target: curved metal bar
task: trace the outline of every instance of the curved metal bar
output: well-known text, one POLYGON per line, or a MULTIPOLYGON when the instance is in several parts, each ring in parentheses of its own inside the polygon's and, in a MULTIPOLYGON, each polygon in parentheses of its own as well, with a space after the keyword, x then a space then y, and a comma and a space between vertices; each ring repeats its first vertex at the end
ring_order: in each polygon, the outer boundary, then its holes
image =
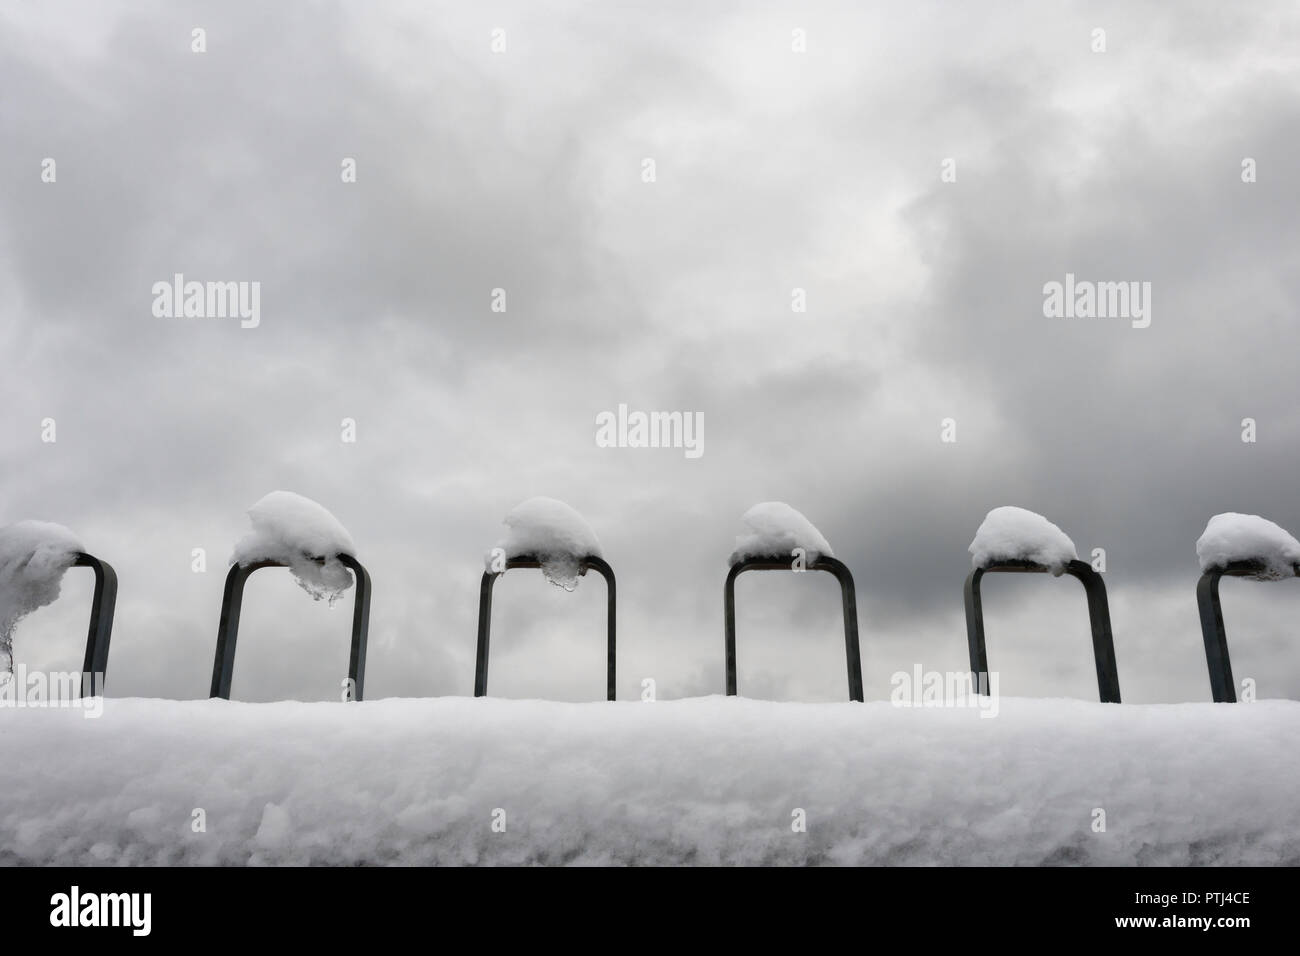
MULTIPOLYGON (((1100 701, 1104 703, 1120 703, 1121 699, 1106 590, 1102 576, 1087 563, 1076 559, 1067 564, 1064 571, 1081 582, 1087 598, 1100 701)), ((970 664, 973 682, 980 693, 987 693, 988 668, 980 584, 984 574, 991 572, 1047 573, 1050 569, 1045 566, 1026 561, 1008 561, 991 566, 972 569, 965 582, 964 595, 970 664)))
POLYGON ((72 566, 92 568, 95 581, 82 677, 82 696, 94 696, 103 693, 115 610, 118 583, 115 571, 110 564, 87 553, 78 552, 72 566))
MULTIPOLYGON (((482 697, 487 695, 488 666, 490 642, 492 595, 495 581, 504 571, 519 568, 541 568, 543 563, 534 555, 522 555, 507 560, 502 572, 485 571, 481 579, 477 641, 474 697, 482 697)), ((616 700, 616 581, 612 567, 600 557, 588 555, 579 560, 579 575, 585 575, 588 570, 594 570, 604 577, 607 587, 607 701, 616 700)))
MULTIPOLYGON (((860 702, 864 700, 859 642, 855 585, 849 568, 836 558, 824 555, 808 565, 807 570, 825 571, 834 575, 840 585, 841 591, 849 696, 851 701, 860 702)), ((735 618, 735 583, 740 574, 752 570, 793 570, 792 559, 774 556, 746 559, 731 566, 724 585, 724 632, 726 683, 726 692, 729 697, 737 695, 735 618)))
MULTIPOLYGON (((230 695, 244 588, 247 579, 258 570, 270 567, 288 567, 284 563, 275 561, 259 561, 246 565, 236 564, 231 567, 226 579, 218 631, 209 697, 229 699, 230 695)), ((349 669, 351 700, 362 701, 371 592, 371 579, 365 568, 352 556, 340 554, 338 560, 353 572, 355 588, 349 669)))
MULTIPOLYGON (((1222 576, 1247 577, 1258 575, 1263 569, 1262 563, 1255 561, 1237 561, 1220 568, 1213 568, 1204 572, 1197 584, 1197 602, 1213 699, 1217 703, 1235 703, 1237 700, 1219 594, 1219 583, 1222 576)), ((1295 571, 1300 577, 1300 567, 1295 571)))
POLYGON ((339 561, 353 572, 356 591, 354 598, 354 609, 349 660, 349 677, 353 700, 359 702, 363 700, 363 694, 372 583, 367 570, 351 555, 339 554, 339 561))

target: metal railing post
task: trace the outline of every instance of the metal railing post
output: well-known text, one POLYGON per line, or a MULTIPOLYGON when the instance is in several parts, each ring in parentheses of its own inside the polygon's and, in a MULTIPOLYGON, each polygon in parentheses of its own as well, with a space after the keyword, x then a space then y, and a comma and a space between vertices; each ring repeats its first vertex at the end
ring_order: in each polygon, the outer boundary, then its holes
MULTIPOLYGON (((807 570, 825 571, 832 574, 840 584, 844 631, 849 698, 852 702, 864 701, 855 588, 853 579, 848 567, 836 558, 824 555, 807 565, 807 570)), ((735 617, 735 583, 740 574, 750 570, 794 570, 791 559, 773 556, 745 559, 731 566, 724 584, 724 641, 727 696, 737 695, 735 617)))
MULTIPOLYGON (((288 567, 284 563, 276 561, 258 561, 246 565, 236 564, 232 566, 226 578, 218 630, 209 697, 229 699, 230 695, 245 581, 256 571, 270 567, 288 567)), ((362 701, 372 581, 365 568, 352 556, 339 554, 339 561, 353 572, 355 588, 348 677, 354 701, 362 701)))
MULTIPOLYGON (((1256 577, 1265 569, 1262 561, 1234 561, 1223 567, 1206 570, 1200 578, 1197 587, 1197 603, 1213 699, 1217 703, 1236 703, 1237 699, 1219 593, 1219 584, 1222 577, 1256 577)), ((1300 577, 1300 565, 1294 571, 1300 577)))
POLYGON ((103 693, 114 618, 118 584, 116 573, 111 565, 87 553, 77 552, 72 566, 92 568, 95 580, 82 677, 82 696, 95 696, 103 693))
MULTIPOLYGON (((487 696, 488 671, 490 640, 492 597, 495 580, 506 570, 521 568, 541 568, 543 563, 534 555, 522 555, 507 560, 503 572, 485 571, 481 580, 478 624, 474 697, 487 696)), ((604 577, 607 587, 607 700, 616 701, 616 580, 612 567, 600 557, 589 554, 578 561, 579 574, 585 576, 588 570, 594 570, 604 577)))
MULTIPOLYGON (((1100 701, 1104 703, 1120 703, 1121 699, 1107 596, 1103 578, 1088 563, 1075 559, 1065 566, 1064 572, 1080 581, 1087 597, 1092 641, 1100 701)), ((981 593, 981 584, 984 574, 992 572, 1033 573, 1049 573, 1049 567, 1026 561, 1008 561, 971 570, 965 581, 964 596, 970 665, 973 681, 978 692, 986 694, 988 667, 981 593)))

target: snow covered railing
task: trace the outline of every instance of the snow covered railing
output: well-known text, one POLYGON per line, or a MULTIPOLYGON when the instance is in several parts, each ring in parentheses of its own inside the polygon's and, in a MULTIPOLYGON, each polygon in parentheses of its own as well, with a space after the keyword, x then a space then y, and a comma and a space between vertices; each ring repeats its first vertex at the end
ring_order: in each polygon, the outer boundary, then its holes
POLYGON ((225 585, 215 652, 210 697, 228 699, 230 695, 244 586, 248 578, 256 571, 270 567, 288 567, 301 587, 317 600, 327 598, 332 605, 341 593, 356 582, 346 700, 362 701, 370 606, 371 584, 369 574, 355 556, 351 538, 334 516, 316 502, 291 493, 278 491, 265 496, 248 512, 254 529, 237 544, 225 585))
MULTIPOLYGON (((210 696, 230 697, 244 589, 249 576, 266 567, 285 567, 313 598, 334 601, 356 582, 345 700, 363 700, 372 579, 356 556, 351 537, 334 516, 316 502, 288 492, 272 492, 249 509, 252 531, 237 543, 225 583, 213 665, 210 696)), ((1106 587, 1100 573, 1079 558, 1073 541, 1043 516, 1019 508, 1001 507, 989 511, 969 547, 973 566, 964 584, 964 600, 970 667, 976 688, 987 694, 988 661, 981 591, 984 574, 996 572, 1069 574, 1081 583, 1086 593, 1100 701, 1113 704, 1121 701, 1106 587)), ((0 673, 12 670, 14 631, 24 617, 59 598, 61 577, 69 567, 90 567, 95 577, 82 680, 82 696, 102 695, 119 584, 113 566, 86 551, 78 538, 64 526, 40 521, 22 521, 0 529, 0 673)), ((591 528, 573 508, 552 498, 531 498, 506 515, 507 537, 488 553, 480 588, 474 696, 487 695, 493 589, 497 578, 509 569, 538 568, 551 583, 571 591, 591 569, 605 578, 607 595, 607 700, 616 700, 616 579, 591 528)), ((726 695, 737 696, 736 581, 747 570, 825 571, 840 584, 849 697, 855 703, 864 700, 854 579, 848 567, 833 556, 828 540, 802 514, 782 502, 764 502, 746 511, 724 584, 724 642, 726 695)), ((1225 513, 1211 518, 1196 546, 1202 574, 1195 591, 1214 702, 1237 701, 1219 593, 1219 582, 1224 576, 1276 581, 1300 576, 1300 541, 1279 526, 1256 515, 1225 513)))
MULTIPOLYGON (((210 692, 210 697, 230 699, 231 689, 243 594, 246 581, 255 571, 270 567, 293 567, 289 562, 265 560, 245 565, 235 564, 227 575, 221 609, 210 692)), ((369 618, 371 586, 370 576, 364 567, 351 555, 338 554, 336 560, 354 574, 357 586, 354 605, 348 675, 348 700, 359 701, 363 699, 365 663, 369 618)))
MULTIPOLYGON (((534 554, 506 559, 501 571, 485 570, 481 580, 477 642, 474 697, 484 697, 487 693, 488 665, 493 585, 497 577, 506 570, 521 568, 544 568, 545 563, 534 554)), ((594 555, 587 555, 578 560, 578 573, 585 576, 587 570, 594 570, 604 578, 607 586, 607 701, 616 700, 616 580, 611 566, 601 558, 594 555)))
POLYGON ((970 547, 974 566, 965 581, 964 596, 970 664, 974 686, 982 693, 988 693, 988 667, 980 583, 984 575, 991 572, 1068 574, 1080 581, 1086 592, 1100 701, 1104 703, 1120 703, 1121 699, 1106 589, 1101 575, 1087 563, 1078 559, 1074 544, 1059 528, 1040 515, 1018 508, 1001 506, 988 513, 970 547))
POLYGON ((864 702, 854 580, 848 567, 832 555, 828 542, 800 512, 781 502, 765 502, 754 506, 741 517, 749 531, 737 538, 737 546, 730 559, 730 569, 724 584, 724 640, 727 696, 737 696, 735 605, 735 583, 740 574, 750 570, 825 571, 835 576, 841 589, 849 699, 855 702, 864 702))
POLYGON ((605 579, 607 591, 607 700, 616 701, 616 580, 612 568, 603 558, 594 532, 578 512, 566 504, 553 498, 535 497, 519 504, 503 519, 509 530, 505 539, 487 553, 480 589, 474 697, 486 697, 490 643, 492 597, 495 580, 507 570, 519 568, 540 568, 547 580, 566 590, 575 590, 579 578, 593 569, 605 579))
POLYGON ((113 624, 117 591, 117 576, 111 565, 87 552, 78 537, 63 525, 47 521, 23 520, 0 529, 0 673, 12 673, 14 659, 13 641, 19 622, 34 611, 59 599, 63 575, 70 567, 90 567, 94 573, 95 581, 82 677, 82 697, 102 695, 113 624))
POLYGON ((1219 595, 1219 582, 1224 575, 1262 581, 1276 581, 1300 575, 1300 543, 1289 533, 1271 521, 1255 515, 1224 513, 1212 517, 1197 544, 1198 557, 1203 572, 1197 586, 1197 602, 1213 698, 1216 703, 1233 703, 1237 701, 1219 595))

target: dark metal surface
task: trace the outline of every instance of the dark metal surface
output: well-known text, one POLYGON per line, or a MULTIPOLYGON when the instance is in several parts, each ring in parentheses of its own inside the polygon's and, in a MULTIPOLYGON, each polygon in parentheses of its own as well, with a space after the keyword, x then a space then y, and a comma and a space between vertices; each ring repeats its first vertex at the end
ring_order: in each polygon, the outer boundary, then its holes
MULTIPOLYGON (((589 555, 579 560, 579 574, 584 576, 588 570, 595 570, 604 577, 607 585, 607 700, 616 700, 616 581, 611 566, 599 557, 589 555)), ((493 586, 497 577, 504 573, 487 570, 481 578, 474 697, 482 697, 487 695, 488 666, 493 586)), ((520 568, 541 568, 541 562, 535 555, 524 555, 506 560, 505 570, 520 568)))
POLYGON ((88 634, 82 674, 82 696, 92 696, 102 694, 107 666, 115 609, 117 590, 117 576, 111 565, 87 553, 78 552, 72 566, 92 568, 95 580, 88 634))
MULTIPOLYGON (((1235 703, 1237 700, 1219 594, 1219 583, 1222 576, 1247 577, 1258 575, 1264 568, 1259 562, 1242 561, 1230 563, 1226 567, 1212 569, 1203 573, 1197 584, 1197 602, 1213 699, 1217 703, 1235 703)), ((1300 567, 1296 573, 1300 575, 1300 567)))
MULTIPOLYGON (((244 587, 247 580, 257 570, 269 567, 287 567, 282 562, 261 561, 243 565, 237 564, 231 567, 226 579, 220 618, 210 692, 210 697, 229 699, 231 687, 244 587)), ((340 554, 338 560, 353 572, 355 588, 349 669, 353 701, 363 701, 363 690, 372 580, 365 568, 353 557, 340 554)))
MULTIPOLYGON (((1087 598, 1100 701, 1104 703, 1121 703, 1120 692, 1106 590, 1102 576, 1087 563, 1076 559, 1067 564, 1064 572, 1078 579, 1084 587, 1087 598)), ((993 572, 1032 573, 1049 573, 1048 567, 1025 561, 1014 561, 972 570, 965 582, 964 593, 970 665, 976 688, 982 693, 987 693, 988 668, 980 587, 983 574, 993 572)))
MULTIPOLYGON (((809 571, 825 571, 835 576, 841 588, 849 695, 850 701, 864 701, 861 667, 855 588, 851 572, 841 561, 829 556, 822 556, 806 566, 809 571)), ((735 620, 735 581, 742 572, 753 570, 793 570, 792 559, 780 557, 746 559, 732 566, 726 579, 724 593, 726 690, 728 697, 737 695, 735 620)))

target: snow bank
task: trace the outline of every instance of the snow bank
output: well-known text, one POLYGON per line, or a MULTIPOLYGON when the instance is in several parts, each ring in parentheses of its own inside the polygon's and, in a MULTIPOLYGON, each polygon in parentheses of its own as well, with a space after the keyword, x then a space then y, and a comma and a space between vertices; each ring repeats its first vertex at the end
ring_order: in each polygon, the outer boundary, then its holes
POLYGON ((246 565, 261 561, 276 561, 288 565, 298 584, 316 600, 327 598, 331 606, 352 583, 351 573, 338 559, 339 554, 355 556, 355 548, 349 533, 329 511, 315 501, 290 492, 275 491, 261 498, 248 512, 252 528, 236 545, 229 563, 246 565))
POLYGON ((892 707, 888 702, 797 704, 711 697, 676 701, 575 704, 483 698, 394 699, 357 704, 106 699, 102 719, 88 720, 78 711, 0 709, 0 765, 17 769, 0 789, 0 864, 903 864, 1233 865, 1300 864, 1300 701, 1267 700, 1249 704, 1105 705, 1083 701, 1000 698, 997 718, 984 720, 975 709, 892 707), (1093 832, 1094 808, 1105 809, 1106 832, 1093 832), (795 810, 805 811, 808 832, 792 831, 795 810), (206 832, 193 832, 196 808, 203 810, 206 832))
POLYGON ((833 557, 833 552, 825 537, 804 515, 784 502, 772 501, 757 504, 744 513, 741 520, 747 531, 737 536, 735 549, 729 559, 729 564, 734 565, 747 558, 789 558, 796 547, 804 549, 810 563, 822 555, 833 557))
POLYGON ((1295 576, 1300 559, 1300 542, 1288 532, 1273 522, 1259 516, 1229 512, 1216 515, 1211 518, 1197 543, 1197 553, 1202 571, 1223 567, 1234 561, 1253 561, 1261 564, 1262 570, 1253 577, 1259 580, 1277 580, 1295 576))
POLYGON ((1045 566, 1054 574, 1059 576, 1070 561, 1078 559, 1074 543, 1060 528, 1037 513, 1013 506, 1002 506, 989 511, 969 547, 973 566, 982 568, 1008 561, 1028 561, 1045 566))
POLYGON ((579 561, 586 556, 604 557, 593 529, 576 510, 557 499, 539 496, 524 501, 509 512, 503 520, 509 532, 485 557, 485 567, 492 571, 499 549, 506 559, 534 554, 541 562, 544 575, 551 583, 570 591, 576 588, 579 577, 579 561))
POLYGON ((30 613, 53 602, 59 597, 63 573, 73 564, 76 554, 85 550, 78 538, 67 528, 56 523, 25 520, 0 529, 0 672, 11 672, 13 665, 13 636, 18 623, 30 613))

